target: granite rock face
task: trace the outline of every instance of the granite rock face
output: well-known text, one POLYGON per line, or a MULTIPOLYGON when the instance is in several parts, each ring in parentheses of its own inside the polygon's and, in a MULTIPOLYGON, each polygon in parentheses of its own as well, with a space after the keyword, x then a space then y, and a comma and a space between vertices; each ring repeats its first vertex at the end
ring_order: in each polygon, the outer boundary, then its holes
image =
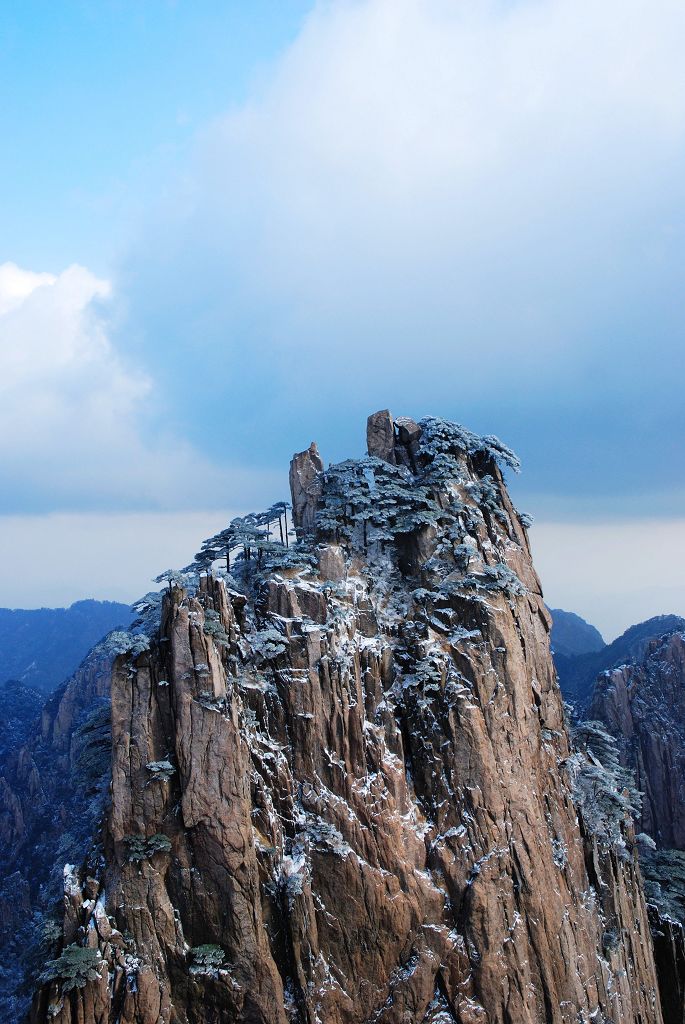
POLYGON ((32 1020, 44 1024, 367 1024, 591 1024, 662 1024, 649 922, 629 820, 616 822, 619 844, 587 829, 574 797, 583 765, 569 744, 549 648, 549 621, 523 526, 508 497, 499 463, 514 464, 505 446, 439 420, 395 421, 384 412, 369 432, 369 458, 323 469, 312 450, 296 457, 291 471, 294 522, 308 534, 278 556, 272 543, 221 579, 210 573, 168 590, 149 650, 117 659, 112 678, 112 792, 101 863, 70 870, 65 877, 63 957, 90 948, 89 977, 65 989, 59 960, 34 1000, 32 1020))
POLYGON ((603 722, 618 741, 624 763, 635 771, 637 787, 644 793, 640 829, 649 834, 662 847, 685 850, 685 632, 676 632, 651 640, 642 659, 633 664, 621 666, 602 674, 596 682, 589 716, 603 722))
POLYGON ((391 464, 395 464, 395 428, 393 418, 389 410, 381 410, 369 416, 367 422, 367 452, 369 456, 378 458, 391 464))
POLYGON ((309 449, 295 455, 291 461, 289 478, 292 500, 292 515, 294 525, 299 534, 311 531, 313 527, 316 508, 321 491, 321 474, 323 470, 323 464, 316 443, 312 442, 309 449))
POLYGON ((409 417, 399 417, 395 420, 389 410, 380 410, 367 418, 367 451, 369 456, 378 458, 392 465, 404 466, 416 474, 417 468, 416 458, 419 450, 419 442, 422 432, 422 427, 409 417))

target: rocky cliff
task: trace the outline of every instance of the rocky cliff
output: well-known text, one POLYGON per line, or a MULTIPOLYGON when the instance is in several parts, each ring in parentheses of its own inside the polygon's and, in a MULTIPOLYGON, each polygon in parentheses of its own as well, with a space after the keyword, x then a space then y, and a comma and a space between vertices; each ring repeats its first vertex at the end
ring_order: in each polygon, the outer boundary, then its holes
POLYGON ((580 716, 587 715, 593 695, 596 679, 600 674, 616 667, 638 662, 642 659, 652 640, 671 632, 685 630, 685 619, 676 615, 660 615, 632 626, 610 644, 603 646, 598 649, 575 654, 569 653, 553 641, 553 654, 561 688, 565 698, 572 703, 580 716))
POLYGON ((112 659, 118 651, 129 649, 135 638, 126 633, 113 633, 91 651, 74 674, 45 703, 43 695, 13 680, 1 689, 3 714, 0 724, 0 1021, 19 1021, 28 1005, 37 974, 61 928, 64 864, 74 858, 80 863, 96 845, 109 787, 111 756, 110 687, 112 659))
POLYGON ((620 776, 590 751, 571 751, 549 649, 549 619, 531 561, 525 529, 507 494, 500 467, 516 465, 505 446, 440 420, 396 420, 383 411, 368 421, 369 457, 324 469, 315 446, 295 457, 291 471, 296 544, 280 543, 273 512, 239 521, 204 545, 198 563, 170 580, 157 617, 148 608, 149 649, 117 658, 113 672, 111 806, 103 836, 103 856, 65 869, 63 933, 34 1001, 32 1021, 59 1024, 218 1024, 222 1022, 337 1024, 516 1024, 662 1021, 647 910, 620 776))
POLYGON ((633 773, 642 796, 641 807, 637 815, 637 826, 641 831, 641 857, 662 991, 664 1017, 668 1024, 682 1024, 685 1019, 685 850, 685 633, 676 630, 649 641, 641 656, 629 663, 602 673, 596 681, 589 713, 615 738, 622 765, 633 773))
POLYGON ((602 721, 618 740, 623 762, 634 770, 638 788, 644 793, 639 827, 654 838, 660 846, 685 850, 685 632, 675 632, 651 640, 641 660, 603 673, 597 680, 590 709, 590 716, 602 721))

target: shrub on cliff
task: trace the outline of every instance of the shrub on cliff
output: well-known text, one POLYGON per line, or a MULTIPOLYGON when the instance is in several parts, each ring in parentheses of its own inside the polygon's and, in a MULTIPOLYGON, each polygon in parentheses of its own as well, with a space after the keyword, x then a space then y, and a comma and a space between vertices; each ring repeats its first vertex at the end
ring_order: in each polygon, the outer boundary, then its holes
POLYGON ((80 946, 74 943, 64 949, 61 955, 57 959, 49 960, 40 976, 41 983, 59 982, 62 992, 67 992, 77 988, 82 988, 90 981, 97 981, 100 977, 100 966, 103 961, 99 950, 80 946))
POLYGON ((196 975, 212 975, 216 973, 223 964, 225 960, 224 950, 220 946, 213 944, 203 944, 190 950, 190 954, 191 958, 190 973, 196 975))
POLYGON ((583 819, 590 832, 606 843, 619 847, 624 847, 624 825, 639 815, 642 795, 635 787, 633 774, 621 766, 616 741, 599 722, 587 721, 576 724, 571 734, 576 751, 568 760, 574 799, 582 813, 583 819))
POLYGON ((419 422, 422 429, 421 442, 421 454, 432 458, 435 463, 441 456, 449 461, 467 456, 474 458, 480 457, 506 466, 516 472, 520 472, 520 461, 514 452, 493 435, 479 436, 460 425, 437 417, 426 417, 419 422))
POLYGON ((127 859, 131 862, 141 861, 152 858, 157 853, 168 853, 171 849, 171 842, 168 836, 158 833, 148 838, 133 835, 124 837, 127 848, 127 859))
POLYGON ((175 766, 167 759, 147 763, 146 768, 151 777, 150 781, 158 780, 169 781, 176 771, 175 766))

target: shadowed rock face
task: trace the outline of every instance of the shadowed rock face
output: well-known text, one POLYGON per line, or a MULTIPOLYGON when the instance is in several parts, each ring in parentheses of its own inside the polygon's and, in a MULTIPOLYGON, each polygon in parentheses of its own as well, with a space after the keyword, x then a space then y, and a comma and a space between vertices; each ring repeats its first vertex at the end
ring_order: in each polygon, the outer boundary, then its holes
POLYGON ((37 971, 49 950, 42 948, 41 933, 49 923, 54 903, 62 900, 61 879, 64 862, 74 857, 83 858, 104 811, 110 760, 109 697, 112 656, 105 641, 95 647, 70 679, 45 702, 25 687, 8 684, 1 692, 5 717, 0 732, 0 1009, 0 1021, 19 1021, 28 1007, 37 971))
POLYGON ((640 827, 663 847, 685 850, 685 633, 676 632, 651 641, 642 659, 634 664, 621 666, 605 673, 597 681, 590 710, 591 717, 601 720, 618 740, 623 762, 635 771, 637 787, 644 793, 640 827))
POLYGON ((233 568, 241 593, 205 574, 190 591, 170 589, 150 651, 117 661, 112 677, 112 804, 106 831, 104 863, 90 876, 84 868, 67 877, 64 943, 83 943, 101 954, 87 981, 65 994, 56 980, 37 993, 32 1020, 60 1024, 217 1024, 221 1022, 336 1024, 516 1024, 662 1021, 647 915, 635 855, 584 835, 567 776, 569 748, 549 647, 549 618, 531 562, 526 533, 509 499, 496 459, 511 460, 506 448, 441 420, 425 420, 393 439, 393 452, 370 444, 371 458, 318 471, 303 490, 318 494, 310 537, 267 565, 255 559, 233 568), (414 472, 396 454, 395 442, 410 452, 414 472))
POLYGON ((678 630, 648 641, 644 653, 633 662, 605 672, 597 678, 589 714, 602 723, 616 739, 622 763, 634 773, 637 787, 643 794, 638 827, 655 841, 658 848, 653 850, 643 845, 641 861, 646 884, 665 1024, 683 1024, 685 1016, 685 852, 685 794, 685 633, 678 630))
POLYGON ((609 645, 581 654, 568 654, 557 648, 552 637, 555 662, 561 688, 565 698, 573 703, 580 717, 586 716, 594 691, 595 681, 600 674, 613 668, 640 661, 644 656, 652 640, 672 632, 685 630, 685 619, 675 615, 661 615, 632 626, 609 645))

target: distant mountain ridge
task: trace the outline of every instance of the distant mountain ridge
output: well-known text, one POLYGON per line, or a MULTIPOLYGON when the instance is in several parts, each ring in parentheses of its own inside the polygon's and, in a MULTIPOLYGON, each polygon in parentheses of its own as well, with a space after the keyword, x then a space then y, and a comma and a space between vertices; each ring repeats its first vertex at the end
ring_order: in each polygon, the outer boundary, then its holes
POLYGON ((89 599, 76 602, 67 608, 44 608, 31 610, 0 608, 0 683, 13 678, 27 686, 49 694, 76 670, 87 653, 105 634, 118 627, 126 629, 134 617, 128 605, 116 602, 89 599))
MULTIPOLYGON (((570 654, 565 651, 563 644, 558 644, 555 633, 556 622, 552 630, 553 656, 562 691, 566 699, 584 708, 591 700, 595 680, 600 673, 641 658, 652 640, 668 633, 685 630, 685 618, 672 614, 656 616, 632 626, 610 644, 598 650, 588 650, 584 653, 570 654)), ((560 609, 552 612, 552 617, 558 616, 560 609)))
POLYGON ((599 630, 575 613, 565 611, 561 609, 549 609, 553 622, 551 634, 551 640, 553 653, 565 656, 574 656, 598 651, 604 648, 606 644, 599 630))

